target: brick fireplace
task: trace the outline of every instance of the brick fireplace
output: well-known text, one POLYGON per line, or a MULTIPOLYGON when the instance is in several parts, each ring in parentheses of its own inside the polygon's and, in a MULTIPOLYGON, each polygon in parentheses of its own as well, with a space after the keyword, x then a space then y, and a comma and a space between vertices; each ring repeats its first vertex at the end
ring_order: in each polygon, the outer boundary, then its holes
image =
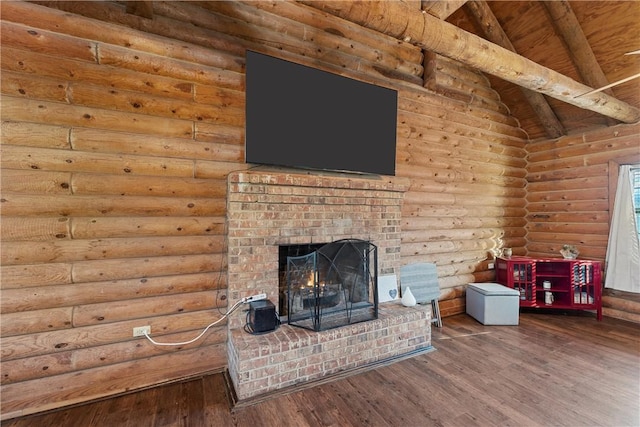
MULTIPOLYGON (((407 186, 406 180, 390 177, 375 177, 324 172, 310 172, 260 168, 230 174, 228 180, 228 288, 231 301, 263 292, 278 307, 279 292, 278 259, 280 246, 331 242, 342 239, 359 239, 369 241, 378 247, 378 275, 397 274, 400 266, 400 233, 402 200, 407 186)), ((396 303, 380 304, 378 319, 319 332, 309 331, 284 324, 274 332, 262 335, 253 335, 245 332, 246 313, 239 310, 229 318, 228 358, 230 375, 238 401, 266 393, 430 348, 430 311, 422 308, 406 308, 396 303)))

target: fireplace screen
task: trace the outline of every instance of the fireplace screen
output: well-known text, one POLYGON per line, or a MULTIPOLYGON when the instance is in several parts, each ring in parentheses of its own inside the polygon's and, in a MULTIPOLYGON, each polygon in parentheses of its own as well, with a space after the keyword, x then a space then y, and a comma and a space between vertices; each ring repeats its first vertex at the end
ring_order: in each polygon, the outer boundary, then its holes
POLYGON ((287 257, 286 271, 288 324, 318 331, 378 318, 377 281, 377 247, 371 243, 363 240, 347 239, 326 244, 307 255, 287 257))

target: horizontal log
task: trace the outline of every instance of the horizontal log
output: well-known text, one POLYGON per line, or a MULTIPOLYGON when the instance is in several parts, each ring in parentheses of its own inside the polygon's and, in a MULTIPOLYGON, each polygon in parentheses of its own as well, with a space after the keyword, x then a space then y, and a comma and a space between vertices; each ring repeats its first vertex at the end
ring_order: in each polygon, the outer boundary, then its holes
POLYGON ((513 122, 514 118, 509 116, 508 108, 501 101, 499 96, 496 91, 492 89, 490 83, 482 75, 467 67, 462 64, 449 60, 449 64, 445 63, 448 59, 440 55, 429 52, 429 65, 431 69, 431 74, 425 83, 425 87, 435 92, 446 96, 453 91, 455 95, 451 98, 462 100, 466 102, 471 106, 479 107, 494 113, 502 113, 504 116, 501 120, 506 123, 513 122))
POLYGON ((403 232, 418 230, 434 230, 461 229, 475 229, 509 227, 524 227, 526 220, 519 218, 494 218, 472 217, 465 218, 463 217, 421 217, 417 218, 402 218, 401 223, 403 232))
POLYGON ((258 14, 260 9, 288 19, 285 22, 291 20, 301 23, 308 27, 315 27, 327 33, 336 35, 351 40, 357 40, 361 43, 387 55, 393 55, 406 62, 414 64, 421 64, 423 55, 421 49, 401 40, 391 39, 387 36, 375 31, 366 30, 360 27, 355 27, 322 12, 314 8, 305 6, 298 3, 284 2, 243 2, 252 7, 258 9, 254 13, 258 14))
POLYGON ((446 277, 461 276, 465 275, 472 274, 478 270, 478 262, 473 261, 471 262, 466 262, 454 263, 438 266, 439 273, 446 277))
MULTIPOLYGON (((496 239, 503 238, 498 236, 493 239, 488 239, 473 241, 468 241, 463 246, 462 241, 453 236, 444 241, 441 239, 418 243, 403 244, 401 248, 401 253, 403 262, 411 262, 405 261, 405 257, 412 257, 419 256, 437 258, 441 256, 444 252, 442 249, 448 246, 452 247, 456 246, 459 247, 459 251, 472 252, 476 254, 482 254, 482 259, 486 259, 487 255, 498 249, 496 239), (449 246, 448 242, 453 242, 449 246)), ((478 260, 474 260, 475 264, 478 265, 478 260)), ((524 241, 523 238, 518 241, 524 241)))
POLYGON ((81 106, 58 104, 44 101, 26 100, 11 96, 4 96, 3 101, 3 119, 14 121, 31 121, 43 123, 48 123, 61 126, 76 126, 147 134, 161 136, 189 138, 193 137, 191 121, 175 119, 164 117, 154 117, 138 114, 81 106))
MULTIPOLYGON (((630 143, 628 148, 614 150, 610 150, 598 153, 594 152, 593 154, 584 154, 582 157, 576 156, 565 158, 561 161, 564 168, 578 168, 595 165, 602 165, 606 167, 611 158, 634 158, 640 155, 640 147, 637 147, 630 143)), ((550 161, 530 163, 529 169, 529 173, 533 174, 550 170, 555 168, 554 164, 557 165, 558 161, 550 161)))
POLYGON ((480 207, 475 206, 471 207, 461 206, 446 206, 426 204, 423 200, 422 203, 411 204, 409 203, 403 203, 402 212, 403 217, 409 218, 430 217, 465 217, 474 216, 491 218, 494 217, 500 217, 507 218, 512 217, 519 218, 523 218, 527 212, 525 208, 521 207, 484 206, 480 207))
MULTIPOLYGON (((424 101, 419 103, 413 100, 403 97, 399 97, 398 102, 398 108, 401 112, 414 114, 417 116, 431 116, 450 123, 452 122, 456 123, 460 126, 466 126, 472 128, 477 128, 503 135, 510 136, 516 138, 523 138, 526 136, 516 123, 506 119, 501 115, 488 110, 470 108, 467 103, 463 103, 451 105, 450 100, 446 100, 447 104, 447 109, 441 108, 439 110, 430 104, 439 101, 430 99, 428 104, 424 101), (501 120, 498 122, 493 120, 501 120)), ((445 98, 439 102, 445 102, 445 98)))
POLYGON ((622 296, 610 295, 606 294, 602 296, 602 303, 603 307, 608 307, 628 312, 632 312, 640 316, 640 301, 628 299, 626 299, 622 296))
POLYGON ((422 141, 429 144, 438 144, 440 147, 463 152, 469 152, 484 156, 488 153, 492 154, 494 158, 515 167, 526 167, 525 151, 521 147, 513 146, 510 140, 500 139, 486 139, 464 135, 458 135, 454 133, 450 133, 447 129, 442 130, 416 121, 411 118, 411 121, 403 122, 398 125, 398 148, 410 147, 415 144, 417 144, 416 140, 422 141))
MULTIPOLYGON (((67 14, 53 10, 41 11, 41 16, 47 16, 47 21, 54 25, 57 31, 73 35, 80 38, 93 40, 106 44, 120 46, 140 52, 150 53, 165 58, 199 64, 211 67, 238 72, 242 71, 243 67, 237 60, 236 56, 228 53, 202 46, 172 37, 159 36, 147 31, 141 36, 140 30, 105 22, 106 16, 100 12, 108 10, 101 5, 95 5, 92 9, 99 20, 86 18, 77 15, 72 19, 68 19, 67 14)), ((180 23, 181 26, 186 27, 185 23, 180 23)))
POLYGON ((605 175, 597 175, 595 176, 591 176, 580 178, 570 178, 554 181, 543 181, 529 182, 527 189, 527 193, 534 193, 552 191, 560 189, 565 190, 574 190, 591 188, 606 187, 608 186, 608 177, 605 175))
POLYGON ((176 158, 242 162, 244 158, 244 129, 208 123, 197 123, 198 129, 207 128, 210 138, 202 138, 202 132, 198 131, 198 141, 193 141, 177 138, 159 138, 155 136, 118 132, 101 129, 74 128, 71 132, 71 139, 74 149, 82 151, 121 154, 143 154, 149 156, 176 158))
POLYGON ((72 282, 71 273, 73 265, 65 263, 54 264, 50 263, 47 264, 22 265, 12 266, 0 266, 0 274, 2 278, 0 282, 0 288, 3 290, 19 288, 41 287, 68 284, 72 282))
MULTIPOLYGON (((554 257, 561 258, 560 250, 564 244, 576 244, 568 241, 563 241, 561 242, 541 242, 543 243, 531 242, 527 244, 527 255, 533 257, 554 257)), ((579 247, 580 252, 579 259, 597 260, 603 262, 606 254, 606 248, 594 246, 583 245, 579 247)))
POLYGON ((134 235, 139 236, 162 236, 223 235, 225 226, 225 219, 222 215, 215 217, 75 217, 70 220, 71 226, 71 232, 74 238, 81 239, 126 237, 134 235))
MULTIPOLYGON (((403 246, 401 248, 401 254, 404 260, 404 256, 431 254, 444 254, 459 251, 478 251, 487 252, 495 248, 495 241, 489 239, 487 240, 444 240, 431 242, 418 250, 411 252, 403 246)), ((509 247, 524 246, 526 243, 526 239, 514 237, 514 238, 505 239, 505 242, 509 242, 509 247)))
MULTIPOLYGON (((16 169, 2 168, 2 190, 5 192, 16 192, 24 194, 48 194, 53 195, 57 194, 64 195, 71 195, 71 190, 70 186, 71 178, 71 173, 67 172, 54 172, 38 170, 37 167, 33 169, 16 169)), ((1 152, 5 153, 12 150, 5 150, 6 146, 2 146, 1 152)))
POLYGON ((640 123, 634 124, 621 124, 616 126, 599 128, 589 131, 566 136, 556 139, 531 141, 527 145, 527 151, 532 154, 537 153, 543 153, 551 150, 578 145, 585 144, 613 139, 625 139, 629 137, 634 138, 640 133, 640 123))
MULTIPOLYGON (((361 42, 357 34, 352 32, 352 37, 344 37, 339 28, 335 28, 338 21, 332 22, 332 31, 307 25, 295 19, 286 20, 277 15, 257 12, 255 2, 237 2, 233 3, 217 2, 209 4, 202 4, 203 8, 216 12, 208 25, 218 31, 245 39, 260 41, 267 45, 276 45, 285 44, 288 51, 294 51, 303 56, 320 58, 324 61, 340 66, 346 69, 358 69, 363 59, 377 66, 405 74, 416 76, 421 76, 422 72, 421 62, 409 62, 400 60, 391 52, 382 56, 378 50, 380 46, 389 45, 390 39, 378 34, 378 43, 370 45, 361 42), (325 49, 319 52, 317 46, 331 46, 333 49, 325 49), (232 19, 220 19, 225 16, 232 19), (358 65, 353 61, 358 61, 358 65)), ((362 28, 361 32, 376 33, 362 28)))
POLYGON ((527 217, 527 221, 534 223, 543 223, 547 224, 556 223, 574 223, 578 224, 593 223, 608 224, 609 218, 609 214, 605 210, 600 212, 542 212, 529 214, 527 217))
POLYGON ((520 198, 516 198, 498 197, 490 195, 484 196, 478 196, 455 194, 456 195, 438 193, 422 192, 405 193, 404 202, 408 204, 418 204, 426 202, 433 204, 474 207, 489 206, 498 206, 522 208, 526 207, 526 201, 520 198))
POLYGON ((505 105, 501 103, 497 103, 491 99, 480 97, 472 93, 479 91, 477 86, 463 84, 452 77, 439 73, 435 83, 429 83, 427 89, 446 98, 458 100, 474 107, 474 111, 481 111, 481 110, 500 113, 505 113, 506 109, 505 105))
POLYGON ((1 93, 4 95, 10 95, 23 98, 40 99, 55 102, 68 103, 68 85, 66 82, 44 77, 9 71, 3 71, 0 79, 1 87, 1 93))
POLYGON ((424 254, 420 262, 427 262, 436 264, 436 269, 440 278, 445 276, 441 273, 440 266, 444 266, 457 263, 465 263, 469 262, 478 264, 487 259, 487 252, 475 250, 476 251, 461 251, 452 253, 447 258, 439 254, 424 254))
MULTIPOLYGON (((511 147, 518 148, 521 154, 513 156, 519 158, 525 156, 524 141, 517 128, 508 133, 496 132, 493 128, 487 129, 480 127, 479 123, 487 123, 479 117, 475 122, 465 118, 466 124, 446 120, 447 118, 451 119, 451 116, 442 116, 441 111, 456 108, 455 119, 460 119, 465 116, 465 103, 455 104, 452 100, 441 97, 435 98, 441 102, 435 102, 424 94, 411 91, 404 91, 399 93, 398 128, 406 124, 416 129, 420 129, 423 135, 428 135, 432 132, 437 131, 443 132, 445 136, 451 137, 455 134, 455 138, 466 137, 473 141, 486 141, 491 149, 500 149, 504 147, 511 147), (414 105, 411 110, 403 110, 401 101, 405 99, 411 99, 413 104, 420 103, 424 111, 416 113, 420 108, 414 105), (429 117, 429 121, 425 121, 425 116, 429 117)), ((507 130, 504 124, 502 131, 507 130)))
POLYGON ((545 223, 547 222, 535 222, 535 219, 528 222, 526 228, 530 233, 534 232, 549 233, 567 233, 578 234, 582 233, 589 234, 598 234, 607 235, 609 232, 609 224, 606 222, 584 222, 577 218, 575 218, 573 223, 567 222, 545 223))
POLYGON ((95 282, 68 284, 56 286, 42 286, 25 288, 3 289, 3 297, 0 301, 0 308, 3 313, 38 310, 122 301, 134 300, 141 298, 207 291, 215 296, 217 307, 226 306, 226 277, 222 276, 222 271, 186 274, 95 282))
MULTIPOLYGON (((63 57, 95 63, 97 59, 96 44, 83 39, 44 30, 40 28, 36 29, 29 25, 22 25, 9 22, 5 20, 5 14, 3 11, 3 20, 0 24, 0 29, 2 32, 2 40, 3 48, 6 47, 16 48, 46 54, 52 58, 59 57, 63 57)), ((39 22, 37 27, 41 27, 39 22)), ((12 9, 9 5, 8 9, 12 9)))
MULTIPOLYGON (((48 148, 65 149, 71 149, 69 138, 70 128, 37 123, 3 121, 1 125, 2 137, 2 144, 48 148)), ((4 54, 6 49, 3 48, 1 53, 4 54)))
MULTIPOLYGON (((69 373, 80 370, 96 368, 101 366, 117 364, 154 357, 166 353, 166 347, 157 347, 147 340, 138 338, 135 345, 130 341, 108 344, 96 347, 83 348, 71 351, 33 357, 28 359, 11 360, 2 362, 2 385, 15 383, 69 373)), ((226 326, 217 326, 210 329, 202 338, 194 343, 175 347, 175 349, 184 349, 217 345, 224 345, 227 339, 226 326)), ((164 335, 161 342, 186 342, 198 335, 193 331, 164 335)))
POLYGON ((396 176, 420 179, 432 180, 443 184, 457 182, 476 182, 498 186, 515 187, 525 188, 526 184, 525 178, 486 174, 474 174, 469 172, 454 170, 450 168, 436 169, 423 165, 396 163, 396 176))
POLYGON ((235 160, 241 162, 244 160, 244 147, 245 131, 244 127, 238 127, 224 126, 219 124, 205 123, 195 123, 195 140, 203 142, 214 142, 220 144, 215 146, 215 150, 229 150, 233 150, 234 157, 225 157, 216 151, 213 159, 220 160, 235 160))
POLYGON ((491 185, 477 182, 473 183, 462 182, 448 183, 440 183, 435 180, 421 179, 412 179, 408 191, 435 193, 443 193, 461 195, 476 195, 480 193, 493 197, 508 197, 523 198, 526 194, 526 189, 519 187, 511 187, 491 185))
POLYGON ((211 84, 236 90, 244 90, 244 74, 239 72, 226 70, 208 66, 169 59, 151 54, 111 45, 100 45, 99 56, 100 64, 129 70, 147 74, 151 74, 183 80, 194 83, 211 84))
POLYGON ((217 253, 221 251, 224 243, 221 239, 213 236, 133 237, 125 238, 116 238, 93 240, 61 240, 40 242, 36 245, 27 241, 2 242, 2 252, 0 256, 3 265, 70 262, 77 261, 105 259, 134 258, 144 256, 153 257, 164 256, 191 255, 203 253, 217 253))
MULTIPOLYGON (((491 83, 487 76, 481 72, 456 61, 441 55, 435 54, 435 69, 440 73, 451 77, 457 80, 461 80, 476 87, 483 92, 480 95, 480 96, 497 101, 501 104, 499 94, 491 88, 491 83)), ((501 110, 503 109, 505 113, 509 112, 506 106, 502 105, 501 110)))
POLYGON ((226 179, 228 175, 233 172, 246 170, 252 167, 252 165, 248 163, 222 162, 197 160, 195 163, 195 172, 194 176, 197 178, 206 179, 226 179))
POLYGON ((191 197, 202 198, 206 197, 222 199, 226 197, 227 185, 226 181, 220 180, 173 177, 143 176, 119 176, 104 174, 74 173, 71 180, 71 187, 73 194, 82 195, 98 195, 143 196, 150 195, 158 197, 191 197))
POLYGON ((427 88, 446 97, 461 100, 467 103, 477 115, 481 115, 482 110, 499 122, 514 125, 513 118, 507 117, 498 118, 498 114, 508 114, 508 110, 504 104, 496 100, 496 93, 483 86, 466 82, 439 71, 435 74, 435 79, 429 82, 427 88))
POLYGON ((11 216, 95 216, 100 217, 145 216, 223 216, 226 212, 226 204, 224 200, 199 198, 178 198, 143 196, 128 197, 120 196, 75 196, 22 195, 15 193, 8 193, 3 195, 3 214, 11 216))
POLYGON ((0 335, 3 337, 36 333, 71 328, 72 326, 73 307, 65 307, 63 308, 57 308, 29 311, 17 313, 8 313, 3 311, 2 316, 2 321, 0 324, 0 335))
MULTIPOLYGON (((169 4, 154 4, 154 14, 153 19, 147 19, 127 13, 126 8, 114 3, 85 4, 81 2, 40 2, 50 7, 70 12, 76 15, 83 16, 106 22, 113 26, 124 27, 150 34, 156 34, 168 39, 181 40, 198 45, 204 46, 214 51, 221 51, 239 55, 243 52, 236 43, 231 42, 228 36, 210 31, 201 23, 211 19, 201 8, 194 7, 196 12, 186 12, 184 2, 179 5, 169 4), (167 9, 177 10, 175 19, 165 17, 167 9)), ((65 27, 66 32, 80 31, 74 27, 69 28, 65 27)), ((56 18, 54 22, 60 21, 56 18)))
POLYGON ((180 100, 149 95, 141 94, 137 92, 121 90, 115 90, 109 86, 102 87, 75 82, 69 85, 68 95, 72 104, 114 110, 157 117, 165 117, 175 119, 218 123, 230 126, 240 126, 244 125, 245 113, 244 105, 237 107, 222 105, 197 103, 190 100, 180 100))
POLYGON ((82 81, 86 84, 92 84, 100 86, 108 86, 120 90, 129 90, 147 94, 160 95, 175 99, 193 99, 194 93, 193 83, 179 79, 149 74, 143 74, 135 71, 111 67, 106 74, 102 65, 95 63, 81 62, 61 56, 52 57, 35 52, 22 50, 3 46, 0 56, 2 60, 2 69, 8 70, 33 73, 39 76, 45 76, 70 82, 82 81), (52 61, 56 62, 52 68, 52 61))
POLYGON ((606 247, 608 242, 608 231, 605 233, 601 233, 593 234, 585 232, 579 233, 572 233, 568 231, 564 232, 560 231, 556 233, 552 232, 532 231, 527 234, 529 239, 538 243, 551 242, 571 242, 579 247, 582 245, 606 247))
POLYGON ((77 372, 1 386, 0 391, 3 396, 3 417, 11 418, 82 402, 153 385, 213 370, 221 370, 225 367, 226 353, 225 346, 221 344, 200 348, 191 349, 176 353, 100 367, 84 372, 85 381, 76 381, 77 372))
POLYGON ((544 214, 560 212, 571 212, 575 213, 582 212, 597 212, 606 211, 608 207, 608 201, 604 200, 592 200, 587 201, 567 201, 531 203, 527 205, 527 208, 531 214, 536 213, 542 213, 544 214))
POLYGON ((526 177, 525 165, 519 160, 504 157, 499 155, 483 153, 452 146, 450 142, 430 141, 426 138, 418 140, 404 139, 396 151, 396 161, 400 162, 422 164, 427 161, 435 167, 444 167, 448 165, 460 169, 464 168, 480 174, 494 174, 521 177, 526 177))
POLYGON ((226 293, 224 299, 216 297, 216 293, 208 290, 207 291, 184 293, 178 293, 171 295, 156 296, 144 298, 121 301, 115 301, 75 306, 73 310, 73 327, 79 327, 100 324, 105 324, 147 317, 162 316, 206 310, 222 309, 226 308, 226 293))
MULTIPOLYGON (((79 13, 71 19, 66 13, 49 8, 45 9, 40 8, 28 9, 30 14, 35 14, 32 18, 20 17, 21 12, 25 13, 25 8, 16 7, 11 9, 7 19, 21 22, 32 23, 38 18, 42 19, 45 24, 38 23, 41 27, 61 32, 85 39, 95 40, 103 43, 126 47, 143 52, 150 53, 164 57, 189 62, 202 64, 228 70, 241 71, 242 67, 235 59, 234 55, 194 44, 175 36, 180 33, 175 31, 161 36, 156 36, 153 31, 145 31, 144 36, 140 36, 140 29, 134 29, 129 25, 114 25, 106 20, 120 20, 126 22, 126 11, 121 8, 104 4, 97 4, 90 8, 71 5, 59 5, 62 9, 79 13), (84 18, 81 14, 88 14, 96 19, 84 18)), ((186 23, 174 21, 174 25, 186 27, 186 23)), ((127 22, 145 22, 145 20, 131 20, 127 22)), ((193 26, 189 26, 189 30, 194 30, 193 26)))
POLYGON ((435 229, 413 230, 409 233, 405 233, 402 237, 402 245, 417 245, 416 247, 423 245, 427 245, 433 241, 437 241, 453 239, 460 240, 487 239, 493 239, 495 240, 508 237, 526 237, 526 230, 519 226, 512 227, 489 228, 477 229, 473 228, 467 229, 449 229, 445 230, 439 229, 435 229))
POLYGON ((224 261, 226 257, 216 254, 199 254, 195 255, 169 256, 158 257, 126 259, 100 260, 73 262, 72 280, 77 283, 110 280, 153 277, 184 274, 189 274, 195 272, 218 272, 226 266, 224 261))
POLYGON ((534 163, 538 163, 550 161, 567 161, 571 158, 584 156, 588 158, 617 151, 627 151, 630 149, 635 149, 637 153, 640 153, 640 146, 638 146, 637 136, 635 137, 615 138, 599 141, 595 141, 587 143, 578 144, 552 149, 542 152, 530 153, 528 157, 529 162, 534 163))
POLYGON ((545 202, 564 201, 599 200, 608 200, 609 195, 607 187, 586 187, 582 189, 570 190, 564 190, 559 182, 558 187, 555 191, 539 192, 529 193, 526 198, 528 202, 533 203, 545 202))
POLYGON ((556 168, 534 173, 529 172, 526 179, 530 182, 552 182, 550 183, 564 182, 565 180, 580 179, 596 176, 606 176, 608 173, 608 165, 604 163, 600 164, 581 167, 566 168, 563 165, 561 169, 556 168))
POLYGON ((193 161, 185 159, 172 159, 169 163, 166 158, 84 152, 73 150, 63 150, 25 147, 17 146, 2 145, 2 164, 4 168, 35 170, 72 172, 102 173, 125 175, 149 175, 154 176, 193 177, 193 161))
POLYGON ((602 312, 604 317, 624 320, 630 322, 636 323, 636 324, 640 323, 640 315, 636 312, 630 312, 606 306, 603 305, 602 312))
MULTIPOLYGON (((127 342, 132 345, 131 341, 136 341, 141 338, 132 338, 132 329, 141 325, 147 325, 151 327, 152 335, 159 338, 166 334, 204 329, 207 325, 220 319, 224 313, 216 310, 207 310, 198 312, 169 315, 138 319, 106 324, 102 324, 43 332, 34 334, 3 337, 0 341, 2 345, 0 352, 3 361, 66 352, 77 349, 95 347, 118 342, 127 342)), ((222 320, 219 325, 224 326, 226 321, 222 320)))
MULTIPOLYGON (((427 127, 432 126, 441 128, 454 122, 462 135, 466 129, 470 135, 476 132, 482 133, 477 137, 491 140, 492 136, 494 143, 500 136, 514 139, 526 137, 520 128, 506 123, 497 122, 491 119, 497 119, 500 115, 492 113, 488 110, 479 108, 462 108, 458 111, 450 106, 442 107, 433 111, 428 111, 428 106, 415 105, 406 107, 404 106, 399 106, 399 112, 398 116, 401 122, 410 122, 415 121, 417 125, 421 125, 427 127), (427 122, 423 122, 425 115, 431 119, 427 122)), ((404 98, 399 98, 399 104, 400 104, 404 98)))
MULTIPOLYGON (((196 84, 194 92, 194 99, 195 103, 216 106, 227 107, 231 109, 231 111, 244 111, 246 107, 245 102, 246 97, 244 92, 236 90, 203 84, 196 84)), ((243 119, 240 128, 244 123, 244 116, 243 119)))
POLYGON ((3 216, 0 222, 0 233, 4 242, 23 241, 42 241, 62 239, 69 239, 71 236, 70 219, 63 217, 35 218, 15 217, 3 216))

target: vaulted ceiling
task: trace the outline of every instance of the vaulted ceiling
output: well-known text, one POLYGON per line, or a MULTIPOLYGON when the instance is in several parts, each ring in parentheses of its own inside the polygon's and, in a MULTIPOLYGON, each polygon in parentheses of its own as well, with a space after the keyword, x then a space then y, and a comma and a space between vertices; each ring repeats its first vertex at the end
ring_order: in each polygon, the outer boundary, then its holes
POLYGON ((417 0, 365 1, 297 0, 420 47, 428 55, 440 55, 460 62, 484 73, 490 78, 493 86, 531 140, 557 137, 599 127, 640 121, 640 79, 634 78, 605 90, 592 91, 638 74, 640 70, 640 55, 628 53, 640 50, 640 1, 583 1, 555 0, 551 1, 417 0))
MULTIPOLYGON (((594 89, 600 88, 636 76, 595 94, 606 94, 636 109, 640 107, 640 54, 630 54, 640 49, 640 1, 568 1, 564 0, 546 1, 466 1, 456 0, 444 1, 428 0, 421 3, 424 10, 461 28, 508 49, 542 66, 594 89)), ((493 86, 532 140, 554 137, 618 123, 620 121, 598 113, 522 87, 487 73, 493 86)), ((581 96, 572 92, 571 97, 581 96)))

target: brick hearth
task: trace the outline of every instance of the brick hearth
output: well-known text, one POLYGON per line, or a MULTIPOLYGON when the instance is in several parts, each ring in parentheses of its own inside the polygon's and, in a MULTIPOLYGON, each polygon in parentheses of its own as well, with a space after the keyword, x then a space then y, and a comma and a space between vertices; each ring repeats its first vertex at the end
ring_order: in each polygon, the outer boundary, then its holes
MULTIPOLYGON (((230 174, 228 181, 228 288, 231 301, 258 293, 266 293, 274 305, 278 307, 278 245, 322 243, 351 238, 370 241, 378 247, 378 275, 396 274, 400 266, 401 211, 403 194, 407 187, 406 180, 390 177, 347 175, 335 173, 305 172, 276 169, 255 169, 230 174)), ((285 325, 276 331, 263 335, 252 335, 244 332, 245 313, 239 311, 229 318, 229 371, 238 398, 242 399, 397 356, 430 346, 430 324, 428 311, 421 309, 408 309, 393 303, 381 306, 379 319, 321 332, 313 332, 285 325), (301 358, 307 358, 303 367, 301 358)))
POLYGON ((396 302, 380 304, 379 319, 319 332, 315 332, 285 324, 273 333, 255 336, 248 334, 239 329, 232 331, 229 346, 229 368, 234 384, 236 398, 240 401, 273 391, 332 376, 379 362, 389 361, 397 357, 429 350, 431 346, 430 332, 431 306, 407 308, 396 302))

